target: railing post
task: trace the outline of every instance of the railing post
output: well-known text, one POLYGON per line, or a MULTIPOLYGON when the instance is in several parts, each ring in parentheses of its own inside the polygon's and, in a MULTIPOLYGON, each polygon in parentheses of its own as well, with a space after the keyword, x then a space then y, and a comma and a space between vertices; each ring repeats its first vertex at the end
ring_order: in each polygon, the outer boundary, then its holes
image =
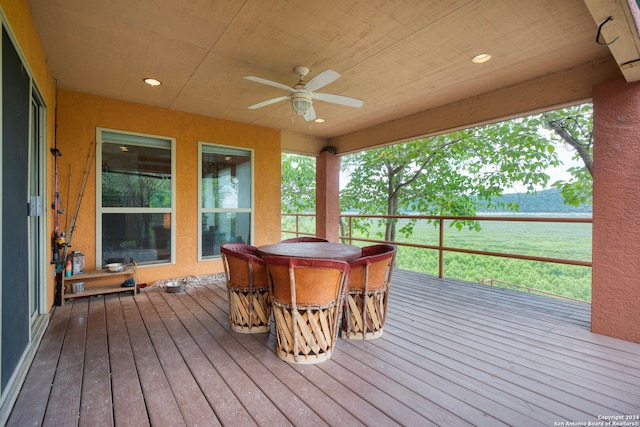
POLYGON ((443 261, 443 257, 444 235, 444 222, 443 218, 440 218, 439 221, 439 274, 439 278, 443 278, 443 268, 444 270, 443 261))

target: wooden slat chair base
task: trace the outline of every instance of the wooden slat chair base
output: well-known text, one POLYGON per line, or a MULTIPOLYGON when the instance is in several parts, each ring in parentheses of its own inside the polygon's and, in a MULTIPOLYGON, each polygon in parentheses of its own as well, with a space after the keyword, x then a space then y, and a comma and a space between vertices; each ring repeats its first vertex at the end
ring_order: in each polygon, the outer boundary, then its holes
POLYGON ((327 360, 331 357, 335 343, 334 335, 336 335, 337 325, 334 319, 338 310, 337 303, 327 307, 308 308, 304 310, 297 310, 297 328, 293 327, 293 311, 289 305, 284 305, 274 301, 272 306, 277 341, 276 354, 282 359, 290 363, 307 364, 318 363, 327 360), (294 337, 294 329, 298 330, 294 337))
POLYGON ((229 295, 229 304, 231 328, 236 332, 247 333, 261 333, 270 331, 270 322, 271 306, 269 288, 264 288, 254 289, 251 291, 228 287, 229 295))
POLYGON ((266 268, 256 248, 250 245, 229 243, 221 246, 221 250, 227 285, 229 304, 229 317, 232 330, 242 333, 261 333, 270 331, 271 305, 269 288, 266 268))
POLYGON ((331 357, 338 336, 349 267, 347 263, 340 261, 299 258, 277 257, 265 257, 264 261, 268 269, 272 293, 272 306, 276 337, 276 353, 281 359, 291 363, 304 364, 318 363, 327 360, 331 357))
POLYGON ((363 257, 350 262, 351 269, 348 284, 347 299, 342 321, 342 337, 349 339, 373 339, 382 336, 386 317, 389 291, 396 252, 396 247, 392 245, 375 245, 363 249, 363 257))
POLYGON ((371 293, 365 297, 361 291, 349 292, 347 296, 347 302, 349 309, 345 311, 343 321, 347 324, 343 324, 343 337, 353 339, 371 339, 380 337, 382 335, 386 316, 388 289, 384 289, 383 291, 371 293), (364 308, 366 303, 366 312, 364 308))

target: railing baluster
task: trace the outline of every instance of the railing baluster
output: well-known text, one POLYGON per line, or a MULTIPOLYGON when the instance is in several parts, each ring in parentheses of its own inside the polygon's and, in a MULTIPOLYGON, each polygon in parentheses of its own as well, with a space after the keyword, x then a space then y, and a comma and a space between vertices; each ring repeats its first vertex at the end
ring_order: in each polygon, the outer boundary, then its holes
POLYGON ((444 253, 444 219, 440 217, 439 222, 439 250, 438 248, 439 254, 439 278, 443 278, 444 270, 444 259, 443 261, 444 253))

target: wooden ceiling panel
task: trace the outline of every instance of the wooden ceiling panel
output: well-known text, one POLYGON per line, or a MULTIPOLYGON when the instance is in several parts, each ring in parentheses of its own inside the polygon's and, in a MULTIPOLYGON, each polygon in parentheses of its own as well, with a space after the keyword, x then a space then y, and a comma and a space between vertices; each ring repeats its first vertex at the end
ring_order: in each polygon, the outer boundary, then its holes
MULTIPOLYGON (((609 48, 595 44, 596 19, 583 0, 448 0, 329 0, 312 2, 304 0, 141 0, 28 0, 53 74, 63 88, 204 115, 280 129, 288 135, 299 134, 321 139, 344 140, 340 137, 410 116, 423 115, 426 111, 470 99, 484 99, 483 95, 533 81, 546 81, 543 77, 578 67, 585 74, 591 69, 584 64, 595 64, 612 57, 609 48), (297 79, 292 70, 297 64, 310 67, 309 78, 329 67, 343 76, 319 91, 364 99, 364 107, 357 109, 315 100, 313 106, 326 123, 309 125, 299 116, 293 120, 288 100, 256 110, 247 110, 247 106, 286 94, 283 90, 242 79, 249 74, 293 86, 297 79), (470 63, 473 56, 484 51, 494 56, 490 62, 478 65, 470 63), (164 85, 153 89, 141 83, 142 77, 160 78, 164 85)), ((536 101, 539 109, 576 96, 568 88, 566 94, 553 93, 536 101)), ((612 77, 609 68, 593 67, 593 83, 612 77)), ((586 0, 597 5, 597 16, 608 13, 606 1, 586 0)), ((618 8, 624 0, 607 0, 618 8)), ((513 98, 514 108, 518 109, 519 100, 513 98)), ((619 23, 630 22, 623 15, 619 23)))
POLYGON ((271 79, 288 78, 293 67, 304 64, 317 73, 328 67, 342 72, 376 54, 392 47, 395 43, 408 37, 416 31, 441 18, 471 0, 443 2, 433 1, 389 1, 349 2, 337 0, 319 2, 283 1, 249 2, 227 30, 216 47, 216 52, 254 65, 256 72, 271 73, 263 77, 271 79))

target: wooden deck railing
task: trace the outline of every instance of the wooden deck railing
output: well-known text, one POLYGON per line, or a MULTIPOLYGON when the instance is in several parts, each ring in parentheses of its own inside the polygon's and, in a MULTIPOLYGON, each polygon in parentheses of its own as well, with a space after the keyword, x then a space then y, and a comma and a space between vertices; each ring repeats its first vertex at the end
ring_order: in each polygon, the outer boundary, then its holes
MULTIPOLYGON (((441 279, 444 275, 444 253, 449 252, 454 252, 478 255, 535 261, 588 267, 592 267, 591 261, 538 256, 514 253, 492 251, 445 246, 445 221, 454 221, 458 220, 467 221, 531 222, 554 223, 592 223, 592 218, 562 217, 525 217, 503 216, 433 216, 411 215, 366 215, 344 214, 341 218, 344 231, 340 237, 344 243, 362 242, 371 243, 390 243, 402 247, 420 248, 438 251, 438 275, 441 279), (364 238, 354 235, 354 226, 353 221, 357 219, 373 219, 424 220, 436 221, 438 230, 438 244, 434 245, 364 238)), ((301 227, 300 222, 301 218, 314 218, 315 214, 310 213, 290 214, 283 213, 282 217, 293 217, 295 221, 294 231, 282 229, 281 232, 298 236, 315 235, 315 233, 306 231, 306 227, 301 227)))

